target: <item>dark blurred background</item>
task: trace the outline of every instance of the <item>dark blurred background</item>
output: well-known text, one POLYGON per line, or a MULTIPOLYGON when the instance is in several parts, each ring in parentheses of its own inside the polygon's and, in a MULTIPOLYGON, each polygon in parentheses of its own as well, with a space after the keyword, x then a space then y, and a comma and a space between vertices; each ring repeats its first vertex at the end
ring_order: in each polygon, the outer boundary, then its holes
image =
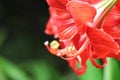
POLYGON ((45 34, 44 32, 45 26, 49 18, 48 6, 45 0, 0 0, 0 80, 77 80, 77 78, 76 76, 69 67, 66 61, 63 60, 53 55, 48 52, 44 45, 44 42, 47 40, 51 41, 53 38, 54 37, 45 34))

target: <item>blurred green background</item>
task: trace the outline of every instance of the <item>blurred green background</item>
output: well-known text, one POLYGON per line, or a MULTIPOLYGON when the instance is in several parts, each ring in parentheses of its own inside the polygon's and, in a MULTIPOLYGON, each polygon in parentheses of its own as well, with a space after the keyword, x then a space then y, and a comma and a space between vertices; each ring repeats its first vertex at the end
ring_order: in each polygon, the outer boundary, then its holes
POLYGON ((74 80, 70 78, 77 78, 75 74, 73 73, 71 73, 71 71, 66 62, 63 60, 57 57, 50 54, 47 50, 44 45, 44 42, 47 40, 51 41, 54 38, 51 36, 49 36, 44 33, 45 26, 47 22, 49 17, 48 6, 45 0, 0 0, 0 80, 65 80, 65 78, 68 80, 74 80), (69 76, 70 74, 70 77, 66 77, 69 76))

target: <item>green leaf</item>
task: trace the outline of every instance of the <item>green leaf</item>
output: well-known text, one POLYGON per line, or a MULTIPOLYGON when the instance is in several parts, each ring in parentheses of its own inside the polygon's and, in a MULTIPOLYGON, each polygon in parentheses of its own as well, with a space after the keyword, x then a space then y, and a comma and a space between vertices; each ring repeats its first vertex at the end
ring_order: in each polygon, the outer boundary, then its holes
MULTIPOLYGON (((5 58, 0 57, 0 70, 2 70, 6 76, 7 77, 11 79, 12 80, 31 80, 27 75, 27 74, 23 72, 25 71, 23 71, 19 68, 7 60, 3 59, 5 58)), ((1 78, 1 80, 2 80, 2 79, 1 78)), ((3 78, 3 80, 4 80, 4 79, 3 78)))
POLYGON ((26 62, 23 64, 21 64, 21 68, 22 67, 26 70, 28 71, 26 72, 29 72, 33 78, 33 80, 59 80, 59 76, 60 77, 58 72, 55 71, 57 70, 52 67, 54 66, 50 66, 52 65, 47 63, 49 62, 41 61, 33 61, 31 62, 26 62))
POLYGON ((87 63, 88 67, 86 71, 83 75, 79 77, 79 80, 103 80, 103 78, 102 69, 97 68, 94 66, 93 65, 90 61, 87 61, 87 63))
POLYGON ((120 80, 120 62, 117 60, 113 58, 107 58, 108 63, 107 64, 104 69, 104 80, 120 80))
MULTIPOLYGON (((78 76, 72 71, 68 72, 70 73, 64 74, 65 75, 61 77, 60 80, 78 80, 78 76)), ((59 80, 59 79, 58 78, 58 80, 59 80)))
POLYGON ((0 69, 0 80, 7 80, 6 77, 0 69))

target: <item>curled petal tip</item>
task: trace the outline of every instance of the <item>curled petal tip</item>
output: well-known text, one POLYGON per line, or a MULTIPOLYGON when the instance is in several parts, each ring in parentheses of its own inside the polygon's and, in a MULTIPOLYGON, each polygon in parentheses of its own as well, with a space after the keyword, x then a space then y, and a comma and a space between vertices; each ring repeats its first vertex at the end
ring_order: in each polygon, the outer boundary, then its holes
POLYGON ((61 53, 57 53, 56 57, 57 56, 61 56, 61 53))
POLYGON ((49 43, 49 41, 45 41, 44 44, 44 45, 48 45, 49 43))

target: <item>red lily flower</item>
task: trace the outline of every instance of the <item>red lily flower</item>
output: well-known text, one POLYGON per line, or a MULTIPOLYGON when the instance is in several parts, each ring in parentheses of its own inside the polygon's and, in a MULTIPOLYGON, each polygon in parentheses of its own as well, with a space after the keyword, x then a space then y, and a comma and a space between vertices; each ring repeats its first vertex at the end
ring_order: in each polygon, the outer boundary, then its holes
POLYGON ((69 64, 72 69, 79 75, 83 74, 86 70, 87 67, 86 62, 89 59, 96 67, 101 68, 107 63, 106 58, 108 57, 112 57, 116 58, 120 60, 120 47, 119 49, 120 43, 120 12, 119 7, 120 9, 119 3, 120 5, 120 0, 115 4, 115 2, 114 0, 112 1, 106 2, 103 0, 47 0, 48 3, 50 7, 49 9, 50 11, 50 18, 47 25, 46 30, 45 32, 48 34, 52 34, 55 36, 53 37, 58 37, 60 43, 56 42, 58 41, 54 41, 50 44, 50 48, 47 41, 45 44, 47 48, 51 53, 60 57, 68 61, 69 64), (98 65, 95 61, 95 59, 102 59, 103 61, 103 65, 98 65), (76 67, 77 61, 80 65, 80 67, 78 68, 76 67))

